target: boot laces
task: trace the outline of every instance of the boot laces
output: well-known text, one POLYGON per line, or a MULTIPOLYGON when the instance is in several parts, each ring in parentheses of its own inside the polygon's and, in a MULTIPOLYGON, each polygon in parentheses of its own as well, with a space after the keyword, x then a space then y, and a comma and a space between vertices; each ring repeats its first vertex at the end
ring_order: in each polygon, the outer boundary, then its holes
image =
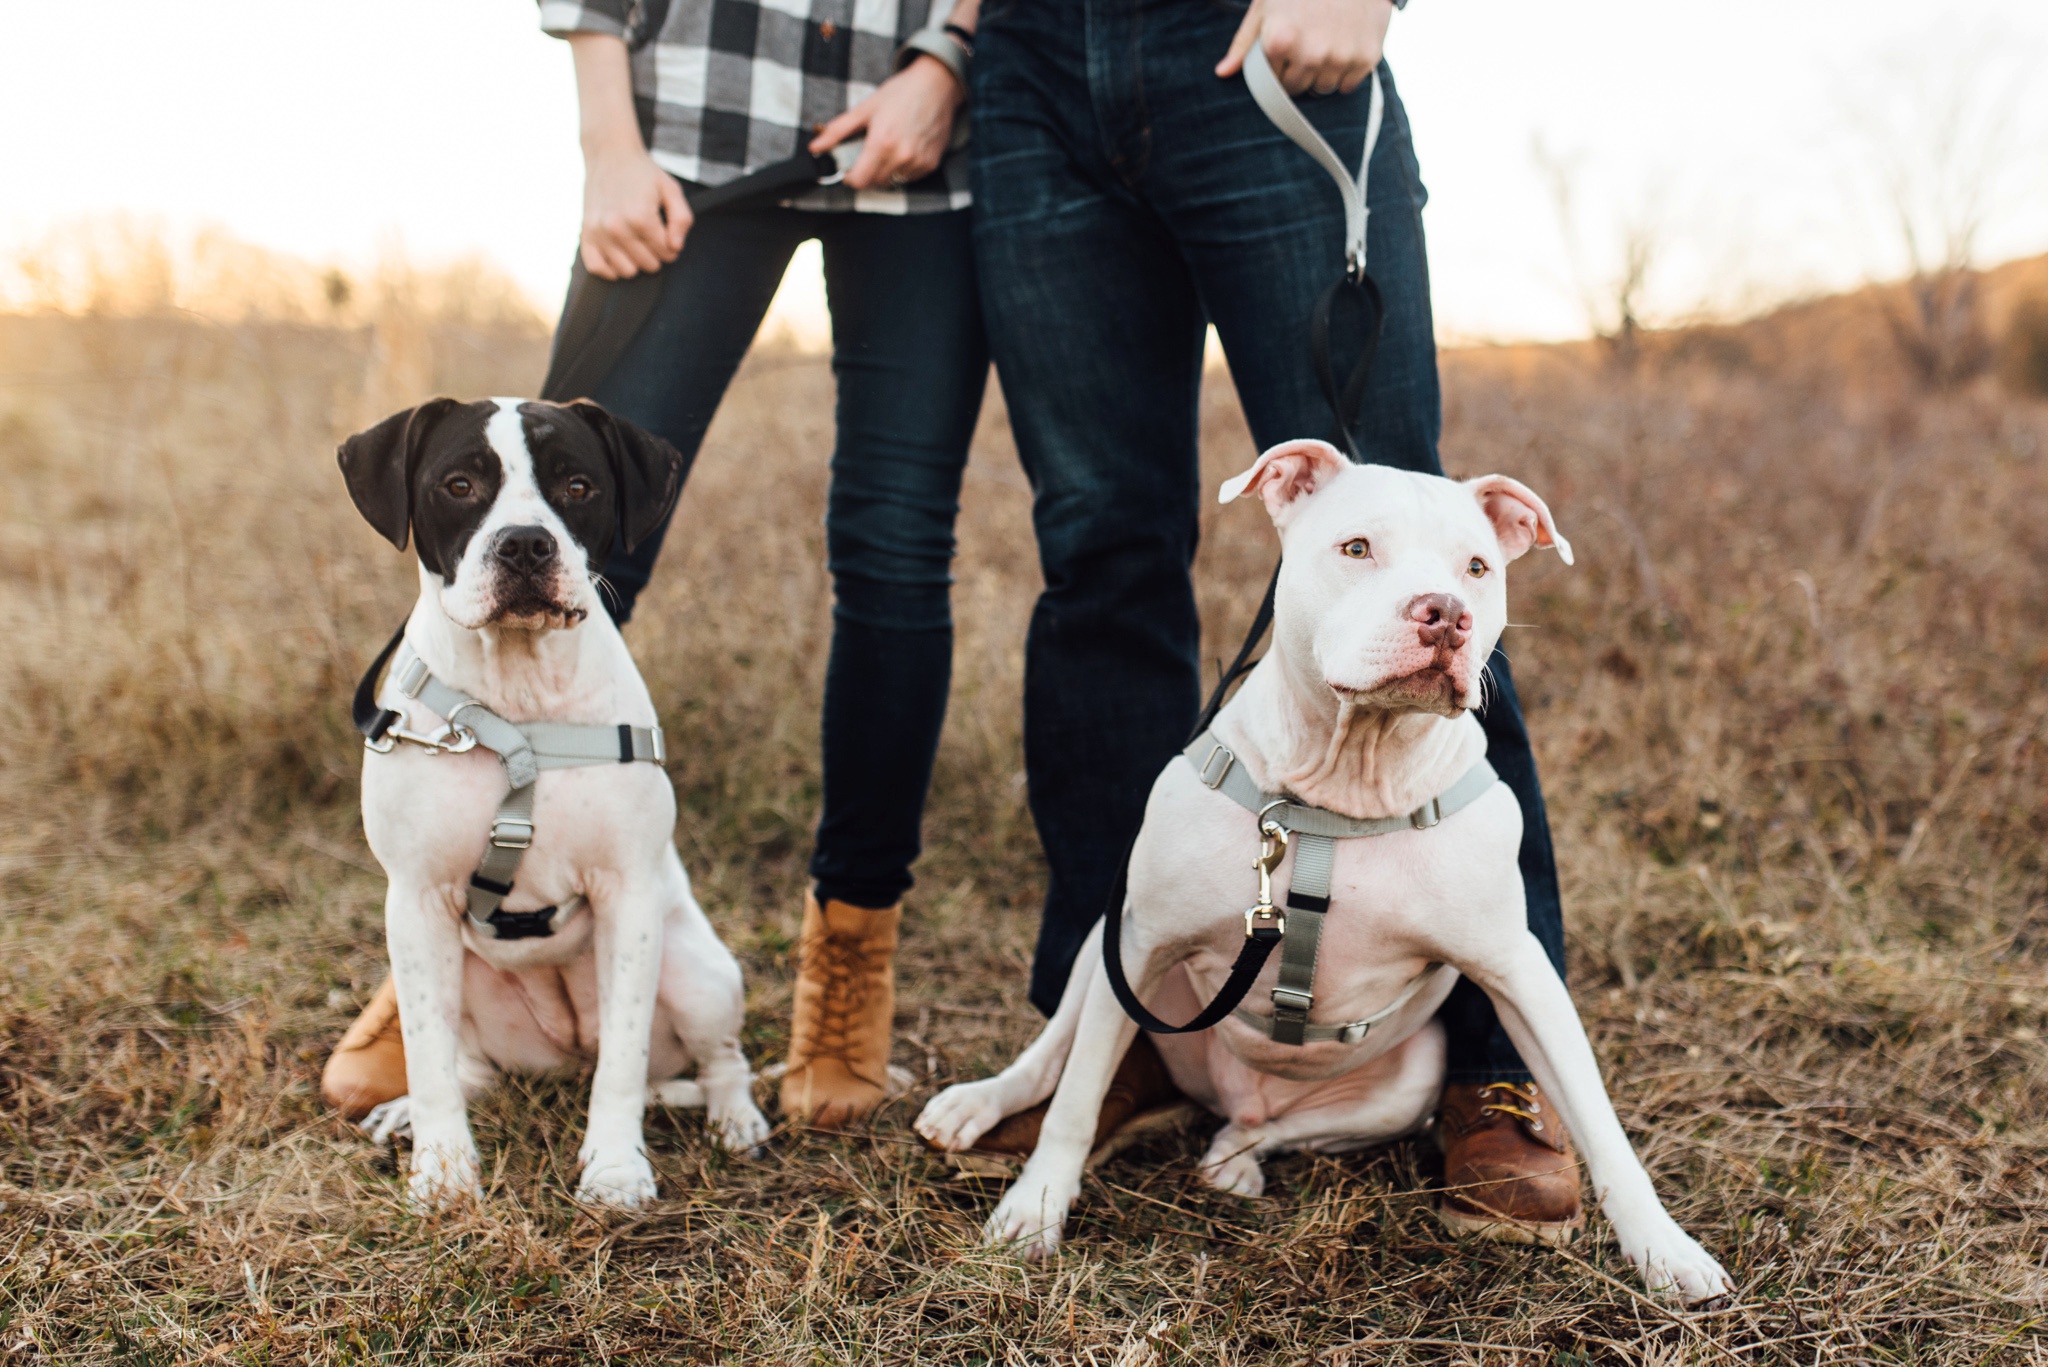
POLYGON ((857 1027, 880 977, 888 968, 891 955, 863 937, 841 937, 826 933, 803 947, 807 963, 815 963, 823 984, 812 1057, 830 1057, 852 1063, 862 1037, 857 1027))
POLYGON ((1537 1085, 1531 1083, 1492 1083, 1479 1088, 1483 1104, 1480 1109, 1481 1115, 1494 1114, 1514 1117, 1526 1121, 1540 1123, 1541 1107, 1537 1085))

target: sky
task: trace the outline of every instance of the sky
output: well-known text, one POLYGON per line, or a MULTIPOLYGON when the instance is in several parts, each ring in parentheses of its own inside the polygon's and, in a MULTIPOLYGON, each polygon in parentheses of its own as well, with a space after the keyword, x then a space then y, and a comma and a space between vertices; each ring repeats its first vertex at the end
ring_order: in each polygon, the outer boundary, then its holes
MULTIPOLYGON (((1432 198, 1426 217, 1439 330, 1447 340, 1571 337, 1599 319, 1630 242, 1647 247, 1646 308, 1657 319, 1740 312, 1795 295, 1900 273, 1907 262, 1888 203, 1906 197, 1986 201, 1977 254, 1985 262, 2048 250, 2048 82, 2029 79, 2048 59, 2048 5, 2038 0, 1732 0, 1711 6, 1668 0, 1416 0, 1394 20, 1388 43, 1432 198)), ((178 232, 212 224, 262 246, 357 266, 396 248, 425 263, 478 253, 506 268, 545 309, 559 299, 573 250, 581 196, 573 85, 566 46, 539 33, 529 0, 211 0, 200 6, 97 0, 88 26, 70 5, 0 1, 0 256, 85 217, 122 213, 178 232)), ((798 260, 777 307, 799 335, 816 335, 823 301, 814 254, 798 260)))

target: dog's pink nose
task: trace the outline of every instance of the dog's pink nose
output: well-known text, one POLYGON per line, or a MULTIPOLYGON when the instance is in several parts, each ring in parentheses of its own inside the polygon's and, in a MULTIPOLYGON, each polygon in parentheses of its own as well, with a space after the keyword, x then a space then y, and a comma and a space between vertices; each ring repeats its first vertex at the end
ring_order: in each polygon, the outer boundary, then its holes
POLYGON ((545 528, 537 525, 522 525, 505 528, 499 535, 493 547, 493 554, 506 568, 520 574, 531 575, 553 562, 557 549, 555 539, 545 528))
POLYGON ((1416 624, 1422 644, 1435 648, 1454 650, 1460 648, 1468 639, 1473 623, 1472 615, 1462 600, 1450 594, 1434 593, 1418 596, 1407 605, 1406 616, 1416 624))

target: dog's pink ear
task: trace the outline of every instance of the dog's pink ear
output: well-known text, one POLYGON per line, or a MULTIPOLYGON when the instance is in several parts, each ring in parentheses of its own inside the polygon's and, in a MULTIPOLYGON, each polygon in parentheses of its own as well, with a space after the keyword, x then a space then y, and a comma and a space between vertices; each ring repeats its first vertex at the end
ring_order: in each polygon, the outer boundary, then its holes
POLYGON ((1493 474, 1465 481, 1494 528, 1504 554, 1512 562, 1534 547, 1554 548, 1568 566, 1574 561, 1571 545, 1557 530, 1550 511, 1542 499, 1526 486, 1507 476, 1493 474))
POLYGON ((1276 445, 1261 454, 1251 468, 1220 486, 1219 501, 1226 504, 1248 492, 1258 491, 1276 523, 1301 498, 1318 490, 1350 465, 1344 456, 1329 443, 1311 439, 1300 439, 1276 445))

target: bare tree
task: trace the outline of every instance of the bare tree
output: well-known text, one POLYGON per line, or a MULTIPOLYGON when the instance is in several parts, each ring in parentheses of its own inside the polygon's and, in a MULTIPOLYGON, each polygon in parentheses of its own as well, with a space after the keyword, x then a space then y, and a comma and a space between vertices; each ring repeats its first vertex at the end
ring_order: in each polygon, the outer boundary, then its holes
POLYGON ((1577 193, 1581 156, 1566 157, 1551 151, 1539 134, 1532 142, 1532 158, 1549 187, 1579 300, 1591 331, 1607 345, 1611 357, 1624 368, 1633 367, 1639 357, 1645 301, 1652 272, 1666 243, 1656 192, 1649 192, 1637 212, 1624 216, 1617 224, 1618 265, 1611 271, 1595 270, 1589 263, 1577 193))
POLYGON ((1987 226, 2002 207, 2016 163, 2013 128, 2024 72, 2011 61, 2010 49, 1986 34, 1956 38, 1945 32, 1940 37, 1877 62, 1845 101, 1876 199, 1902 251, 1908 274, 1904 290, 1884 298, 1887 323, 1906 365, 1924 386, 1943 390, 1983 372, 1993 352, 1982 314, 1978 286, 1978 251, 1987 226))

